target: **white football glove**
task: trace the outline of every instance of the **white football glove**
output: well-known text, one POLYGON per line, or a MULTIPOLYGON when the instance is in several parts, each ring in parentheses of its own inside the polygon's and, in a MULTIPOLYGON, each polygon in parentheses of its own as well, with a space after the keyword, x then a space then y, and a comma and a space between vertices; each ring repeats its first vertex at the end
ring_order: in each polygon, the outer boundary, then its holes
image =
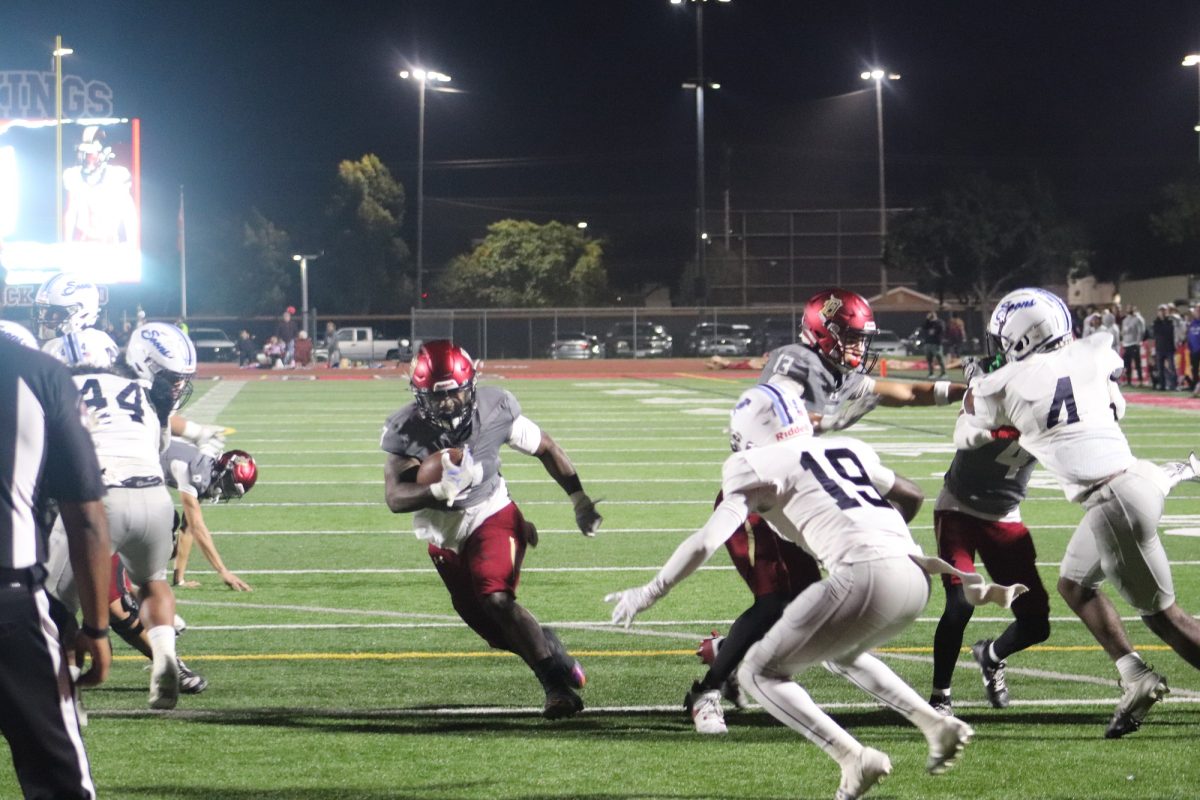
POLYGON ((448 505, 452 504, 459 494, 482 480, 483 474, 482 465, 475 463, 472 457, 468 446, 464 446, 461 463, 456 466, 451 460, 450 454, 447 450, 442 453, 443 476, 439 482, 431 486, 431 492, 436 499, 443 501, 448 505))
MULTIPOLYGON (((839 431, 852 425, 872 410, 879 404, 881 397, 868 387, 864 386, 859 389, 839 397, 837 401, 827 408, 820 421, 818 427, 821 432, 839 431)), ((874 387, 872 382, 869 387, 874 387)))
POLYGON ((225 426, 219 425, 202 424, 191 420, 187 420, 180 438, 187 440, 201 449, 213 439, 218 437, 221 441, 221 446, 223 450, 225 426))
POLYGON ((643 586, 628 589, 606 595, 605 602, 615 603, 610 622, 615 625, 622 625, 628 630, 636 615, 649 608, 661 597, 667 592, 657 576, 655 579, 643 586))
POLYGON ((574 507, 576 522, 581 532, 588 537, 594 537, 602 523, 603 519, 596 509, 596 501, 592 501, 588 495, 581 490, 571 494, 570 498, 574 507))
POLYGON ((969 386, 977 379, 982 377, 985 374, 982 362, 978 359, 973 358, 963 359, 964 382, 969 386))

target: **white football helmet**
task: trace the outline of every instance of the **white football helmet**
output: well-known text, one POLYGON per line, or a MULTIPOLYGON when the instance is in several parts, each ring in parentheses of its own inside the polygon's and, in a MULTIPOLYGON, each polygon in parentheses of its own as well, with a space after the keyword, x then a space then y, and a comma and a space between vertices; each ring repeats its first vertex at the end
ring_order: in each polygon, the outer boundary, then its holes
POLYGON ((114 340, 106 333, 96 328, 88 328, 76 333, 69 333, 61 337, 53 339, 45 344, 42 349, 56 359, 70 367, 82 366, 108 370, 117 360, 120 350, 114 340))
POLYGON ((150 398, 158 409, 168 403, 173 412, 185 404, 192 391, 191 378, 196 372, 197 357, 194 345, 189 337, 177 327, 168 323, 152 322, 138 327, 133 330, 125 355, 126 361, 138 378, 151 382, 150 398))
POLYGON ((1040 288, 1025 288, 1010 292, 1002 298, 991 315, 987 328, 989 344, 1005 357, 1006 361, 1019 361, 1034 353, 1048 351, 1073 340, 1073 319, 1065 302, 1057 296, 1040 288))
POLYGON ((100 312, 99 291, 96 286, 69 273, 59 273, 42 284, 35 295, 35 314, 39 339, 46 340, 70 333, 76 333, 95 324, 100 312))
POLYGON ((735 452, 769 445, 800 437, 812 437, 813 427, 801 395, 799 386, 789 379, 776 382, 759 384, 750 388, 740 396, 731 413, 730 422, 730 437, 731 449, 735 452))
POLYGON ((38 349, 37 341, 31 332, 24 326, 16 322, 9 320, 0 320, 0 336, 21 345, 34 349, 38 349))

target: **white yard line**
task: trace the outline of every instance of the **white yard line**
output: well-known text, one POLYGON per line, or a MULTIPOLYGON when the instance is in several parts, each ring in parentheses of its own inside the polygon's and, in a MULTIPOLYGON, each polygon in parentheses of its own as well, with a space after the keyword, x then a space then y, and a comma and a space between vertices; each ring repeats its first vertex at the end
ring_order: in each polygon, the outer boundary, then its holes
POLYGON ((186 406, 187 411, 183 416, 191 420, 204 423, 215 423, 220 415, 246 385, 245 381, 230 380, 220 382, 195 402, 186 406))

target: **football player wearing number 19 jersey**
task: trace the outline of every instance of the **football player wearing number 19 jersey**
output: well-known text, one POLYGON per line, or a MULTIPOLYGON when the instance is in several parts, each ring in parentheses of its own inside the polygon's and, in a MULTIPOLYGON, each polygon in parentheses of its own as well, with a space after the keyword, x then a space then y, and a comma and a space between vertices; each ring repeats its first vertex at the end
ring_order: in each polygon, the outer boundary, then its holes
MULTIPOLYGON (((791 677, 821 662, 905 717, 923 732, 929 744, 928 771, 936 775, 950 766, 974 733, 965 722, 940 715, 894 672, 867 651, 890 640, 915 620, 929 599, 929 572, 954 571, 950 564, 923 556, 905 524, 920 507, 921 493, 915 485, 881 464, 875 452, 861 441, 844 437, 815 437, 797 386, 786 382, 778 385, 760 384, 743 393, 731 413, 731 445, 735 451, 723 464, 723 500, 702 528, 682 542, 651 582, 606 596, 615 606, 611 621, 626 625, 699 567, 754 513, 760 514, 778 534, 801 547, 825 566, 829 575, 797 596, 763 638, 750 648, 739 671, 739 683, 775 717, 816 744, 840 765, 842 778, 837 800, 854 800, 892 771, 886 754, 864 746, 825 714, 791 677)), ((1009 604, 1022 588, 985 586, 981 577, 958 573, 964 581, 972 580, 972 601, 1009 604)))
POLYGON ((1086 513, 1069 542, 1060 569, 1059 592, 1115 662, 1125 689, 1105 735, 1113 739, 1137 730, 1152 705, 1168 691, 1165 678, 1151 669, 1132 648, 1115 608, 1098 587, 1107 579, 1136 610, 1151 630, 1194 667, 1200 668, 1200 623, 1177 606, 1168 559, 1156 529, 1173 480, 1155 464, 1135 458, 1119 425, 1126 406, 1116 381, 1123 366, 1104 332, 1073 342, 1070 312, 1061 299, 1040 289, 1021 289, 1004 296, 991 316, 987 333, 1008 363, 971 386, 963 406, 984 427, 1012 426, 1019 430, 1021 445, 1055 476, 1070 501, 1082 504, 1086 513))

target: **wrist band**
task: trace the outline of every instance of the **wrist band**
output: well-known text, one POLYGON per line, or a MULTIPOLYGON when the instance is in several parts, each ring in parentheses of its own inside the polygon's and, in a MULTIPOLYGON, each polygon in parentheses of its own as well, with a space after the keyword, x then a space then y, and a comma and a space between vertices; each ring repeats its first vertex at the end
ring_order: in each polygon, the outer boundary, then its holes
POLYGON ((951 385, 951 381, 938 381, 933 384, 933 396, 935 405, 940 406, 948 405, 949 400, 949 390, 951 385))
POLYGON ((81 627, 80 631, 92 639, 98 639, 107 638, 110 630, 108 626, 107 626, 102 629, 94 627, 88 623, 84 622, 81 627))

